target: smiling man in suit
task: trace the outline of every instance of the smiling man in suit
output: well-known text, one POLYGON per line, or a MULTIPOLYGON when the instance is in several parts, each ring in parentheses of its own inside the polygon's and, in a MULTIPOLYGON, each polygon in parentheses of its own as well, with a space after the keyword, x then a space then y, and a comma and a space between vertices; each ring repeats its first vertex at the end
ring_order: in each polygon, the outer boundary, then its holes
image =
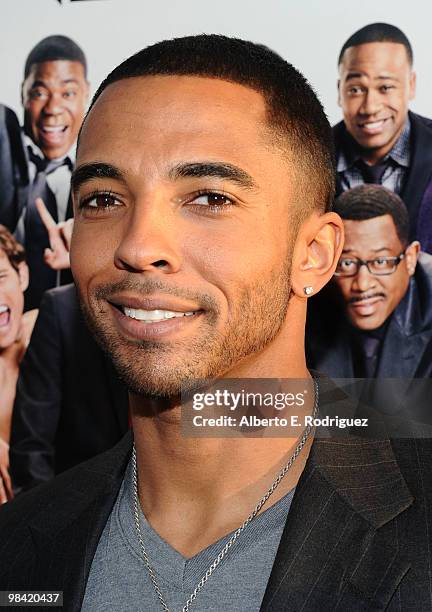
POLYGON ((409 221, 406 208, 397 194, 377 185, 362 185, 342 194, 335 201, 334 209, 344 221, 345 243, 332 283, 310 303, 311 316, 315 319, 308 336, 311 347, 312 366, 333 377, 429 377, 432 373, 432 360, 423 358, 430 354, 432 339, 432 255, 421 253, 419 241, 409 241, 409 221), (332 321, 330 325, 321 324, 326 317, 332 321))
MULTIPOLYGON (((319 296, 310 301, 307 340, 310 366, 336 378, 398 378, 393 394, 388 390, 385 403, 380 392, 380 410, 387 408, 394 412, 405 406, 410 413, 430 422, 430 397, 415 397, 412 388, 403 400, 402 387, 409 388, 409 380, 432 377, 432 256, 420 251, 420 242, 409 240, 409 220, 406 208, 399 196, 383 187, 375 185, 362 185, 343 193, 337 198, 333 209, 344 221, 345 245, 332 282, 319 296)), ((413 383, 418 392, 428 390, 428 382, 422 388, 418 382, 413 383)), ((374 402, 371 394, 368 401, 374 402)))
POLYGON ((30 282, 26 297, 26 309, 38 307, 44 291, 71 280, 69 270, 61 273, 49 265, 50 238, 36 204, 37 198, 42 198, 48 211, 56 223, 61 224, 72 216, 72 204, 70 196, 70 180, 75 161, 76 139, 84 117, 88 99, 87 62, 83 51, 72 39, 61 35, 54 35, 45 38, 36 44, 26 59, 21 93, 24 112, 24 150, 27 160, 27 173, 21 193, 15 236, 25 245, 30 273, 30 282))
POLYGON ((299 378, 313 386, 303 408, 312 416, 318 403, 323 411, 327 385, 314 382, 304 363, 304 330, 307 300, 331 278, 342 250, 342 219, 330 211, 334 188, 331 130, 319 101, 300 72, 264 46, 216 35, 201 35, 161 42, 141 51, 116 68, 99 87, 81 133, 73 181, 75 224, 71 247, 71 261, 83 309, 91 329, 128 386, 133 432, 112 450, 6 505, 0 512, 0 589, 62 589, 64 610, 170 610, 329 610, 404 609, 430 601, 428 537, 424 503, 431 490, 429 446, 421 440, 314 439, 313 430, 300 428, 285 437, 183 437, 180 393, 205 378, 227 384, 227 379, 299 378))
POLYGON ((419 239, 425 252, 432 252, 432 121, 409 110, 409 103, 415 97, 416 75, 413 69, 413 52, 410 42, 402 31, 393 25, 382 23, 374 23, 366 26, 354 33, 344 44, 339 56, 338 100, 343 113, 343 120, 334 127, 334 132, 337 156, 337 193, 341 192, 364 183, 380 184, 400 195, 407 206, 410 220, 410 240, 419 239))

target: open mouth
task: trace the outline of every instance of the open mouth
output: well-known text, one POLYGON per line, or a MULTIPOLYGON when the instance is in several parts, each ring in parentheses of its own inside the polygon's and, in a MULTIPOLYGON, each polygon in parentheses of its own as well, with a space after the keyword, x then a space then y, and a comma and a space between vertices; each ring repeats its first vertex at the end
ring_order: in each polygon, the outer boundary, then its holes
POLYGON ((69 126, 60 125, 58 126, 43 126, 39 129, 45 133, 49 133, 47 134, 54 133, 59 133, 64 132, 67 128, 69 126))
POLYGON ((108 301, 116 321, 123 333, 130 337, 142 340, 159 340, 171 338, 173 334, 178 334, 189 333, 193 328, 194 322, 204 314, 204 310, 199 309, 195 310, 187 310, 179 304, 153 304, 149 299, 149 303, 133 304, 126 305, 108 301))
POLYGON ((39 130, 41 134, 41 138, 46 142, 51 144, 55 144, 59 142, 63 141, 66 133, 70 126, 64 125, 59 125, 57 126, 39 126, 39 130))
POLYGON ((191 317, 195 315, 200 314, 204 311, 200 310, 181 311, 164 309, 147 309, 135 308, 111 302, 109 302, 111 306, 126 317, 126 318, 147 324, 158 323, 173 319, 180 319, 186 317, 191 317))
POLYGON ((10 317, 11 313, 10 308, 6 305, 0 305, 0 330, 8 325, 10 321, 10 317))
POLYGON ((361 130, 369 134, 380 133, 384 129, 385 125, 389 120, 389 118, 386 118, 378 120, 359 123, 358 126, 361 130))
POLYGON ((124 307, 119 308, 126 317, 146 323, 160 322, 169 319, 193 316, 199 312, 197 311, 192 311, 182 312, 166 310, 147 310, 124 307))

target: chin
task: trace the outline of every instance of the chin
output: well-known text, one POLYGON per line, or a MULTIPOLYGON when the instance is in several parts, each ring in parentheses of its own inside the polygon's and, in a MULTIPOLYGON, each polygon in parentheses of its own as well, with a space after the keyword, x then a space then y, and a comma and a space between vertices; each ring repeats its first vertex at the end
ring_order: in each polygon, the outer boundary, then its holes
POLYGON ((364 331, 371 331, 376 329, 380 327, 384 322, 384 320, 378 319, 374 317, 366 318, 358 320, 358 319, 351 322, 357 328, 364 331))
POLYGON ((200 379, 207 377, 202 363, 187 363, 186 359, 181 360, 176 359, 171 362, 162 355, 157 360, 143 353, 138 360, 136 356, 132 359, 123 355, 111 354, 112 361, 119 376, 131 393, 141 396, 166 399, 176 397, 180 397, 182 393, 188 393, 201 387, 200 379))

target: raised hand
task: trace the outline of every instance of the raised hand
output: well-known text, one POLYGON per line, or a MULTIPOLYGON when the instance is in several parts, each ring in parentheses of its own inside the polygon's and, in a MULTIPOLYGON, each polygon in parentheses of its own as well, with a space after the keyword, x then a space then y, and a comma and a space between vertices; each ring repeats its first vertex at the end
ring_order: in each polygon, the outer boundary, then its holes
POLYGON ((36 198, 35 203, 39 214, 48 232, 50 244, 50 248, 46 248, 44 254, 44 261, 50 267, 55 270, 60 270, 70 268, 70 260, 69 255, 71 238, 73 227, 73 219, 69 219, 65 221, 57 223, 52 217, 41 198, 36 198))

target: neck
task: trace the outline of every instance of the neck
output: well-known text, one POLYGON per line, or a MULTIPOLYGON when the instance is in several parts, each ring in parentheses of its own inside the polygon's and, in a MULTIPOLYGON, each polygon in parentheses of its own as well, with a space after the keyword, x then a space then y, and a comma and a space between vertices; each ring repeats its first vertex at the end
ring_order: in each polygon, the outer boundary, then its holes
MULTIPOLYGON (((291 431, 290 437, 249 437, 187 438, 182 435, 179 401, 175 400, 158 412, 157 403, 141 397, 131 396, 130 401, 137 458, 140 502, 147 519, 159 534, 178 550, 187 556, 196 553, 240 525, 266 492, 295 449, 303 433, 303 426, 291 431)), ((303 332, 295 334, 295 325, 287 325, 275 340, 258 355, 251 356, 219 379, 218 389, 223 387, 223 380, 231 378, 303 378, 311 380, 305 362, 303 346, 303 332)), ((302 472, 310 446, 310 439, 302 452, 264 508, 274 503, 295 486, 302 472)), ((314 394, 310 393, 306 413, 313 413, 314 394)))

